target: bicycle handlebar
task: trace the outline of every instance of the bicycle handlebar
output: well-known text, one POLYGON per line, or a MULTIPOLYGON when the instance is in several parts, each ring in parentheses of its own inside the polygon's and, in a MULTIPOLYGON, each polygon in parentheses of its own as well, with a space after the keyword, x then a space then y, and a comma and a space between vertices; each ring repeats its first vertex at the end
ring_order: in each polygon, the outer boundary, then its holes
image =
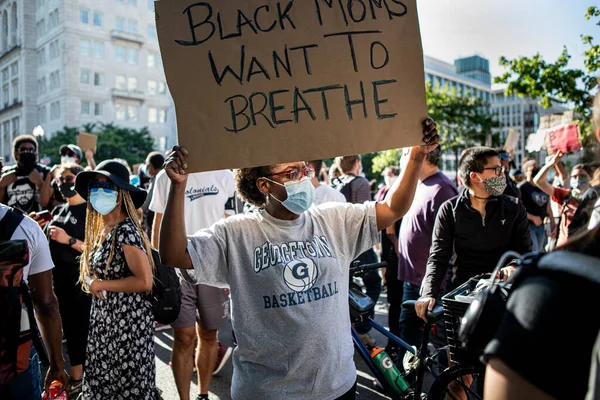
POLYGON ((362 265, 357 262, 351 265, 350 270, 350 274, 352 275, 362 273, 368 271, 387 267, 387 262, 383 262, 367 264, 362 264, 362 265))

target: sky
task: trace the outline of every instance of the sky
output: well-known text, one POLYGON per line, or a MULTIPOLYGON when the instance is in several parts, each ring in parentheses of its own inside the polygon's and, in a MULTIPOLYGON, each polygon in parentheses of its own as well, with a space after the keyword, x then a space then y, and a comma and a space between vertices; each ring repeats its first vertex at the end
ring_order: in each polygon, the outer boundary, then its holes
POLYGON ((565 45, 572 56, 570 67, 583 68, 583 52, 585 48, 580 38, 580 34, 588 34, 595 38, 596 43, 600 42, 600 26, 585 20, 586 8, 595 5, 600 6, 600 0, 417 0, 424 54, 452 63, 457 58, 477 54, 489 59, 492 77, 503 73, 503 68, 498 65, 498 59, 503 55, 510 59, 520 56, 533 56, 537 51, 548 61, 555 61, 565 45))

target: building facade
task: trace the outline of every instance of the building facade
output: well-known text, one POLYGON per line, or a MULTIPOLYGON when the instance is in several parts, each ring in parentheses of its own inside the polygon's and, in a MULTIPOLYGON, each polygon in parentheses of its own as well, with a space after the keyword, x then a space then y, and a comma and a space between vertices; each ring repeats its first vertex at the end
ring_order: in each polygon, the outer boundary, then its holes
POLYGON ((148 127, 158 149, 165 151, 175 140, 173 102, 168 90, 162 66, 155 24, 153 0, 0 0, 0 74, 2 89, 0 93, 0 147, 6 163, 12 161, 11 139, 20 134, 31 133, 34 126, 41 125, 48 136, 66 126, 80 127, 84 124, 98 122, 113 122, 121 126, 137 129, 148 127))

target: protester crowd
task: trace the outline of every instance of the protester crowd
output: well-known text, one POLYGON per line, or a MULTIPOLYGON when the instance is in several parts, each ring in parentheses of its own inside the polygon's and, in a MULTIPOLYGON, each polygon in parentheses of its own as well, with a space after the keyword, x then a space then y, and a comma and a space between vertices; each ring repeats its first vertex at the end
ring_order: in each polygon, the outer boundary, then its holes
MULTIPOLYGON (((360 155, 339 156, 329 166, 322 160, 199 173, 186 173, 188 150, 176 146, 166 155, 153 151, 133 172, 124 160, 102 160, 97 166, 92 153, 67 142, 60 150, 61 162, 51 168, 39 162, 38 141, 31 135, 18 136, 13 142, 14 165, 3 165, 0 183, 0 243, 26 239, 29 251, 22 277, 31 289, 34 311, 49 359, 48 376, 41 377, 37 346, 30 347, 28 365, 9 381, 0 367, 0 399, 39 399, 52 380, 61 381, 72 399, 159 399, 155 382, 154 317, 149 297, 157 265, 151 249, 159 249, 163 264, 180 268, 181 310, 173 324, 174 340, 171 365, 180 399, 188 400, 194 369, 199 382, 197 399, 207 399, 212 378, 234 354, 233 398, 240 399, 354 399, 356 380, 347 304, 348 267, 354 259, 364 263, 387 261, 385 272, 370 271, 362 277, 366 294, 377 302, 383 290, 387 295, 390 331, 414 346, 419 344, 426 313, 447 293, 480 273, 491 272, 504 252, 548 252, 594 233, 582 248, 593 254, 600 220, 600 171, 597 164, 577 164, 567 171, 560 152, 547 158, 544 166, 529 158, 516 166, 507 150, 482 147, 467 148, 460 157, 456 183, 439 170, 441 155, 435 123, 428 119, 423 123, 423 144, 404 151, 399 165, 391 165, 382 172, 382 185, 374 187, 363 175, 360 155), (232 317, 236 350, 219 343, 217 333, 232 317), (311 299, 306 280, 314 282, 318 278, 324 293, 311 299), (67 375, 61 343, 64 339, 71 367, 67 375), (415 310, 400 307, 406 300, 417 300, 415 310), (335 301, 324 301, 327 293, 335 301)), ((498 345, 488 359, 499 358, 527 380, 529 375, 503 358, 507 350, 498 345)), ((365 323, 354 326, 366 346, 376 346, 365 323)), ((385 351, 400 365, 405 352, 389 342, 385 351)), ((431 340, 437 348, 445 345, 443 325, 431 340)), ((582 336, 589 355, 598 331, 582 336)), ((591 369, 589 365, 576 365, 579 384, 591 369)), ((502 269, 505 279, 515 273, 514 265, 502 269)), ((532 379, 538 389, 551 394, 546 386, 532 379)), ((596 105, 596 124, 600 125, 600 111, 596 105)))

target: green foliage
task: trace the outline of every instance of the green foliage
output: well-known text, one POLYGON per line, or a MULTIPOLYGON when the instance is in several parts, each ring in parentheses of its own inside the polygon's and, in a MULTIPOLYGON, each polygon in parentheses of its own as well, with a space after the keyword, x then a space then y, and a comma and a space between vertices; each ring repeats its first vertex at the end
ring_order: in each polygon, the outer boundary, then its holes
POLYGON ((94 156, 95 161, 98 163, 106 159, 119 158, 125 159, 130 166, 144 161, 148 153, 154 150, 154 141, 146 127, 138 130, 117 126, 111 123, 106 124, 102 123, 98 124, 86 124, 80 129, 72 127, 64 127, 62 130, 55 132, 51 138, 43 138, 40 144, 40 157, 48 156, 54 164, 59 163, 60 159, 59 148, 65 144, 76 144, 79 131, 96 134, 98 138, 97 152, 94 156))
MULTIPOLYGON (((597 85, 597 75, 600 70, 600 45, 594 43, 593 37, 581 35, 582 42, 586 48, 583 54, 585 70, 577 69, 568 67, 571 57, 566 46, 555 62, 546 62, 539 53, 531 57, 521 57, 510 60, 505 57, 500 57, 499 65, 509 68, 507 72, 495 79, 495 83, 507 84, 506 93, 514 93, 522 97, 527 96, 540 99, 540 104, 545 108, 549 108, 552 104, 553 99, 572 105, 576 114, 582 118, 580 122, 580 135, 584 146, 593 143, 590 119, 594 96, 593 91, 597 85)), ((589 7, 585 17, 587 21, 600 17, 600 7, 589 7)), ((600 26, 600 22, 595 23, 600 26)))
MULTIPOLYGON (((427 107, 429 116, 436 121, 438 131, 440 135, 440 144, 443 152, 451 150, 455 152, 469 147, 485 144, 488 135, 492 135, 492 129, 495 125, 487 103, 479 97, 466 94, 458 94, 455 89, 449 90, 443 87, 433 86, 429 82, 426 86, 427 107)), ((378 174, 382 172, 385 167, 398 164, 401 154, 401 149, 382 151, 373 160, 373 173, 378 174)), ((493 144, 497 145, 497 137, 492 136, 493 144)))

